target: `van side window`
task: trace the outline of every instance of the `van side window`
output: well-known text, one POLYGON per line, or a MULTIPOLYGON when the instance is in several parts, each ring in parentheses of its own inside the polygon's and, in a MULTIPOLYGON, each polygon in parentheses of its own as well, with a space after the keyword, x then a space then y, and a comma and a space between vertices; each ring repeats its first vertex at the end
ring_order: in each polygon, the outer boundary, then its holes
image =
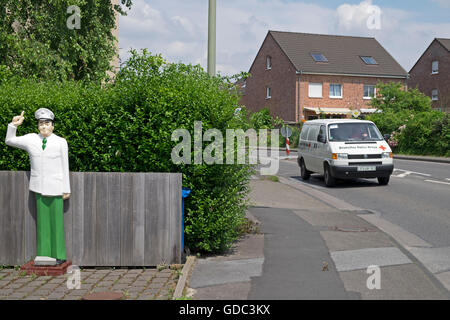
POLYGON ((303 140, 307 140, 307 137, 310 126, 308 125, 304 125, 301 132, 301 136, 300 139, 303 140))
POLYGON ((320 128, 319 132, 319 136, 320 136, 324 137, 321 139, 324 139, 326 142, 326 130, 324 125, 321 125, 320 128))
POLYGON ((319 132, 319 126, 315 125, 310 127, 308 134, 308 140, 311 141, 317 141, 318 134, 319 132))

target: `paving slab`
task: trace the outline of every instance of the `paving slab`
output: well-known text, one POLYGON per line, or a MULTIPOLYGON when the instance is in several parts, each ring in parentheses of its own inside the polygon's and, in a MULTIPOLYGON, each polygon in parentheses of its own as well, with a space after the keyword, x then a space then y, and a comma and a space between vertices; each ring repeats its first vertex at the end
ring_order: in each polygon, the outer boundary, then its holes
POLYGON ((441 273, 435 275, 438 279, 445 287, 450 293, 450 270, 449 272, 445 272, 441 273))
POLYGON ((249 259, 262 258, 264 255, 264 234, 248 234, 241 237, 236 241, 233 244, 229 251, 222 255, 216 255, 212 258, 205 257, 206 260, 211 259, 218 261, 224 261, 245 259, 249 259))
POLYGON ((294 208, 303 209, 319 210, 322 209, 330 209, 330 207, 322 202, 311 197, 303 193, 300 193, 293 188, 282 183, 265 180, 251 180, 250 185, 251 191, 249 196, 253 205, 256 206, 277 208, 296 209, 294 208))
POLYGON ((384 233, 380 232, 352 232, 330 231, 321 231, 320 233, 330 251, 334 251, 355 250, 369 248, 388 247, 393 245, 392 241, 384 233))
POLYGON ((326 210, 294 210, 294 212, 304 220, 314 226, 335 227, 340 227, 344 229, 359 229, 366 228, 370 230, 376 229, 371 224, 357 216, 357 215, 346 212, 344 212, 334 209, 328 209, 326 210))
POLYGON ((221 284, 250 281, 251 276, 252 277, 261 275, 264 258, 257 258, 253 259, 245 259, 224 261, 206 260, 198 259, 194 271, 190 280, 190 288, 197 288, 221 284))
POLYGON ((331 252, 331 256, 338 271, 348 271, 362 269, 366 269, 370 266, 374 265, 379 267, 384 266, 399 265, 412 263, 410 259, 396 247, 387 247, 385 248, 370 248, 354 250, 331 252))
POLYGON ((250 280, 245 282, 240 282, 230 283, 218 285, 199 288, 195 289, 194 299, 197 300, 247 300, 251 288, 251 284, 250 280))
POLYGON ((450 247, 430 248, 421 248, 407 247, 408 251, 410 252, 419 260, 433 273, 439 273, 447 271, 450 271, 450 247))
POLYGON ((449 299, 425 274, 416 264, 406 264, 399 266, 380 267, 380 289, 368 289, 367 284, 367 280, 373 274, 367 274, 365 270, 361 270, 340 272, 340 276, 347 290, 358 292, 363 300, 408 300, 449 299))
POLYGON ((378 215, 370 214, 363 214, 359 216, 395 239, 400 244, 405 247, 431 247, 433 246, 416 235, 384 219, 378 215))

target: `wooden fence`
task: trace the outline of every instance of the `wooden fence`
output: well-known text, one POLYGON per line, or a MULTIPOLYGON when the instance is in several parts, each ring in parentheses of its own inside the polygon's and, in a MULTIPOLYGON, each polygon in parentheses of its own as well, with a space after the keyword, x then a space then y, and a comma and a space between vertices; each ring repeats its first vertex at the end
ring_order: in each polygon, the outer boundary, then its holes
MULTIPOLYGON (((72 172, 71 177, 71 198, 64 202, 64 211, 67 257, 74 264, 80 266, 155 266, 162 263, 181 263, 181 203, 182 175, 178 173, 78 173, 72 172)), ((34 258, 36 253, 36 206, 34 193, 28 190, 29 172, 0 171, 0 265, 20 265, 34 258)))

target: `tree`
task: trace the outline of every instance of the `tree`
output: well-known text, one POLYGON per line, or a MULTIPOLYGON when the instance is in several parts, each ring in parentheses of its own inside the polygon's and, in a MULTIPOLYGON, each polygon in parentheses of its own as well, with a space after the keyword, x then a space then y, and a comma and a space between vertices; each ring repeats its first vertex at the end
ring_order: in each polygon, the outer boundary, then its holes
POLYGON ((389 134, 393 132, 403 125, 407 123, 410 118, 415 114, 421 112, 431 112, 431 99, 423 94, 417 89, 412 89, 404 90, 402 84, 394 82, 388 83, 383 83, 381 82, 377 84, 377 95, 371 99, 371 105, 372 107, 382 111, 382 113, 376 113, 367 117, 368 120, 374 121, 383 134, 389 134))
POLYGON ((431 111, 431 99, 416 89, 412 89, 404 90, 402 84, 397 82, 385 83, 379 82, 377 85, 377 95, 371 99, 371 106, 380 110, 397 112, 401 111, 422 112, 431 111))
MULTIPOLYGON (((113 5, 110 0, 3 0, 0 12, 0 62, 12 73, 19 76, 44 80, 56 79, 61 80, 103 80, 106 76, 106 71, 111 70, 110 62, 116 54, 116 40, 111 31, 115 26, 115 14, 125 14, 120 5, 113 5), (80 10, 80 28, 68 29, 68 19, 76 12, 67 10, 71 6, 77 6, 80 10)), ((132 0, 120 0, 125 7, 130 8, 132 4, 132 0)))

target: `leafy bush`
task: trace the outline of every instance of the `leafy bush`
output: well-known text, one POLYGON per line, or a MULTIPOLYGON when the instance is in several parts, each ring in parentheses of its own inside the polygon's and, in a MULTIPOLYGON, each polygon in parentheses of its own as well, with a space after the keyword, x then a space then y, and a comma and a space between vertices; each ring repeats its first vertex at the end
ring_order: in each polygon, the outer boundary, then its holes
POLYGON ((367 119, 375 122, 378 127, 383 134, 392 134, 390 142, 397 152, 409 154, 422 155, 450 156, 450 152, 449 115, 439 111, 431 111, 431 99, 416 89, 402 90, 402 85, 398 83, 390 83, 386 84, 378 83, 377 97, 373 98, 371 102, 372 107, 382 110, 383 112, 370 115, 367 119))
POLYGON ((274 124, 273 125, 274 120, 270 114, 270 112, 268 108, 264 108, 260 110, 260 111, 252 113, 250 116, 250 126, 256 130, 263 129, 272 129, 274 124))
MULTIPOLYGON (((115 84, 101 85, 72 82, 39 82, 17 79, 0 83, 0 136, 5 136, 7 123, 11 122, 12 117, 25 110, 25 122, 18 130, 19 135, 38 131, 34 115, 36 108, 47 107, 56 114, 55 133, 67 139, 69 147, 70 170, 88 172, 183 172, 183 186, 194 190, 185 201, 185 243, 193 250, 210 252, 221 251, 229 247, 238 235, 239 226, 243 223, 247 205, 248 183, 253 168, 246 165, 208 165, 174 164, 171 159, 172 148, 180 142, 171 140, 172 132, 177 129, 187 129, 193 138, 194 121, 202 121, 203 132, 211 128, 221 130, 225 141, 225 130, 243 124, 245 120, 236 121, 234 114, 239 98, 228 78, 211 77, 198 66, 166 63, 162 57, 150 55, 145 50, 140 54, 134 51, 118 75, 115 84)), ((4 143, 0 145, 0 170, 30 170, 27 152, 8 147, 4 143)))
POLYGON ((437 111, 428 112, 418 113, 414 115, 404 128, 398 138, 398 151, 408 154, 445 156, 450 157, 450 115, 437 111))
POLYGON ((382 134, 390 134, 397 130, 401 126, 407 123, 411 117, 415 114, 410 111, 406 110, 395 112, 391 110, 387 109, 381 113, 377 113, 367 116, 366 119, 374 122, 380 130, 382 134))
POLYGON ((377 109, 385 111, 390 111, 395 113, 403 111, 416 112, 424 112, 431 111, 431 99, 422 93, 417 89, 413 89, 403 90, 402 84, 397 82, 385 83, 379 82, 377 85, 377 96, 371 99, 371 106, 377 109))

